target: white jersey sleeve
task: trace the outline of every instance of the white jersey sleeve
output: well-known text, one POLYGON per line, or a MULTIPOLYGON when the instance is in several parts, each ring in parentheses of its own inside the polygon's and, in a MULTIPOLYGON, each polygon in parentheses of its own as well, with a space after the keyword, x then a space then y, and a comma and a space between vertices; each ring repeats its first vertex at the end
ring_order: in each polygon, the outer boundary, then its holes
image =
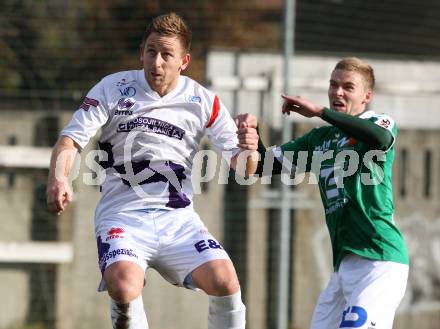
POLYGON ((236 133, 237 129, 234 121, 226 107, 215 94, 211 106, 209 119, 206 128, 206 133, 216 151, 221 152, 225 151, 232 152, 232 156, 239 153, 238 142, 238 138, 236 133))
POLYGON ((103 79, 91 89, 78 109, 73 115, 71 120, 66 127, 62 130, 61 135, 70 137, 83 148, 86 146, 89 141, 107 121, 109 117, 109 112, 107 107, 104 84, 104 79, 103 79))

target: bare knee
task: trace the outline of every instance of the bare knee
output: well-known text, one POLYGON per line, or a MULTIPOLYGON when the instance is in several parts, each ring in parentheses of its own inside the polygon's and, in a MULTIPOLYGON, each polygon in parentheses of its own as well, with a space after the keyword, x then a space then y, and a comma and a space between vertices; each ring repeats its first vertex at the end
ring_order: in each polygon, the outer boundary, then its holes
POLYGON ((125 261, 122 261, 111 264, 104 272, 104 279, 106 283, 108 292, 112 299, 120 303, 125 304, 130 302, 135 299, 141 294, 143 286, 144 273, 141 267, 132 262, 125 261))
POLYGON ((195 284, 209 295, 214 296, 226 296, 234 294, 240 290, 239 282, 234 268, 231 261, 225 260, 215 260, 204 264, 192 272, 192 277, 195 284))
POLYGON ((228 269, 220 270, 218 274, 213 276, 211 284, 211 291, 207 294, 214 296, 226 296, 231 295, 237 292, 240 288, 239 282, 234 268, 232 266, 232 269, 228 269))
POLYGON ((138 289, 137 285, 131 282, 126 280, 116 279, 107 284, 108 293, 112 299, 122 304, 127 304, 139 296, 141 291, 138 289))
POLYGON ((208 294, 212 296, 226 296, 234 294, 240 290, 240 286, 238 280, 235 275, 235 278, 229 277, 224 277, 219 280, 215 280, 211 290, 208 294))

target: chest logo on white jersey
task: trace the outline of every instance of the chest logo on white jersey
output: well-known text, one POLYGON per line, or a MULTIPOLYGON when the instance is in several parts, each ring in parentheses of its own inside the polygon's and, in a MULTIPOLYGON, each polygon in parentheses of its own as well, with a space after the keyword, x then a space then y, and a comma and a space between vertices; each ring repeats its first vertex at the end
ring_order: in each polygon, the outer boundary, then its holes
POLYGON ((130 87, 127 87, 119 89, 121 96, 132 97, 135 95, 136 95, 137 90, 133 87, 129 86, 130 87))
POLYGON ((134 83, 135 81, 136 80, 132 80, 126 81, 128 80, 124 78, 122 79, 116 83, 116 86, 121 87, 119 86, 123 86, 134 83))
POLYGON ((133 107, 135 103, 135 99, 131 98, 123 98, 119 99, 117 107, 119 108, 117 109, 121 111, 125 110, 128 110, 133 107))
POLYGON ((196 103, 201 103, 201 98, 200 96, 188 95, 185 97, 187 102, 196 103))
POLYGON ((174 138, 181 140, 185 134, 184 130, 176 126, 165 121, 160 120, 155 118, 145 117, 139 117, 124 123, 119 124, 117 132, 129 132, 135 129, 141 131, 159 134, 174 138))

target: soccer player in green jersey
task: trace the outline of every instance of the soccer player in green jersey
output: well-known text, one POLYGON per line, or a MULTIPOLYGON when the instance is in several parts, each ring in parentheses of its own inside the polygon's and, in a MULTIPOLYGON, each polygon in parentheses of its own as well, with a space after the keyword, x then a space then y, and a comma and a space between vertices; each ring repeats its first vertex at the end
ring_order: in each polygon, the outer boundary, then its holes
MULTIPOLYGON (((316 173, 332 247, 334 271, 326 288, 319 297, 311 323, 311 329, 358 328, 391 328, 396 310, 403 297, 406 288, 409 261, 404 240, 393 219, 392 168, 397 130, 395 123, 390 117, 366 109, 372 99, 375 80, 372 67, 358 58, 345 58, 338 62, 331 75, 328 91, 329 109, 300 97, 284 96, 283 113, 295 112, 307 117, 320 117, 331 125, 314 129, 298 138, 272 150, 275 159, 272 173, 281 173, 288 164, 299 166, 302 158, 301 151, 308 157, 304 169, 316 173)), ((260 143, 259 151, 262 158, 257 173, 264 175, 264 158, 268 159, 269 151, 260 143)))

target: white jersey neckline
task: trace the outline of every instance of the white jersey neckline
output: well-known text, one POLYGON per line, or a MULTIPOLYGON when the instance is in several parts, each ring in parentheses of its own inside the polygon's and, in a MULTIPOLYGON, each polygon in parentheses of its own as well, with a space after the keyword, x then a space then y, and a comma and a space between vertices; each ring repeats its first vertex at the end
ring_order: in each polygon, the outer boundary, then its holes
POLYGON ((153 98, 159 100, 164 100, 164 101, 172 98, 182 90, 184 84, 184 80, 182 76, 180 75, 179 74, 177 86, 165 95, 164 96, 160 96, 155 90, 153 90, 146 79, 144 69, 139 69, 137 75, 138 73, 138 81, 140 81, 142 87, 145 91, 148 94, 153 98))

